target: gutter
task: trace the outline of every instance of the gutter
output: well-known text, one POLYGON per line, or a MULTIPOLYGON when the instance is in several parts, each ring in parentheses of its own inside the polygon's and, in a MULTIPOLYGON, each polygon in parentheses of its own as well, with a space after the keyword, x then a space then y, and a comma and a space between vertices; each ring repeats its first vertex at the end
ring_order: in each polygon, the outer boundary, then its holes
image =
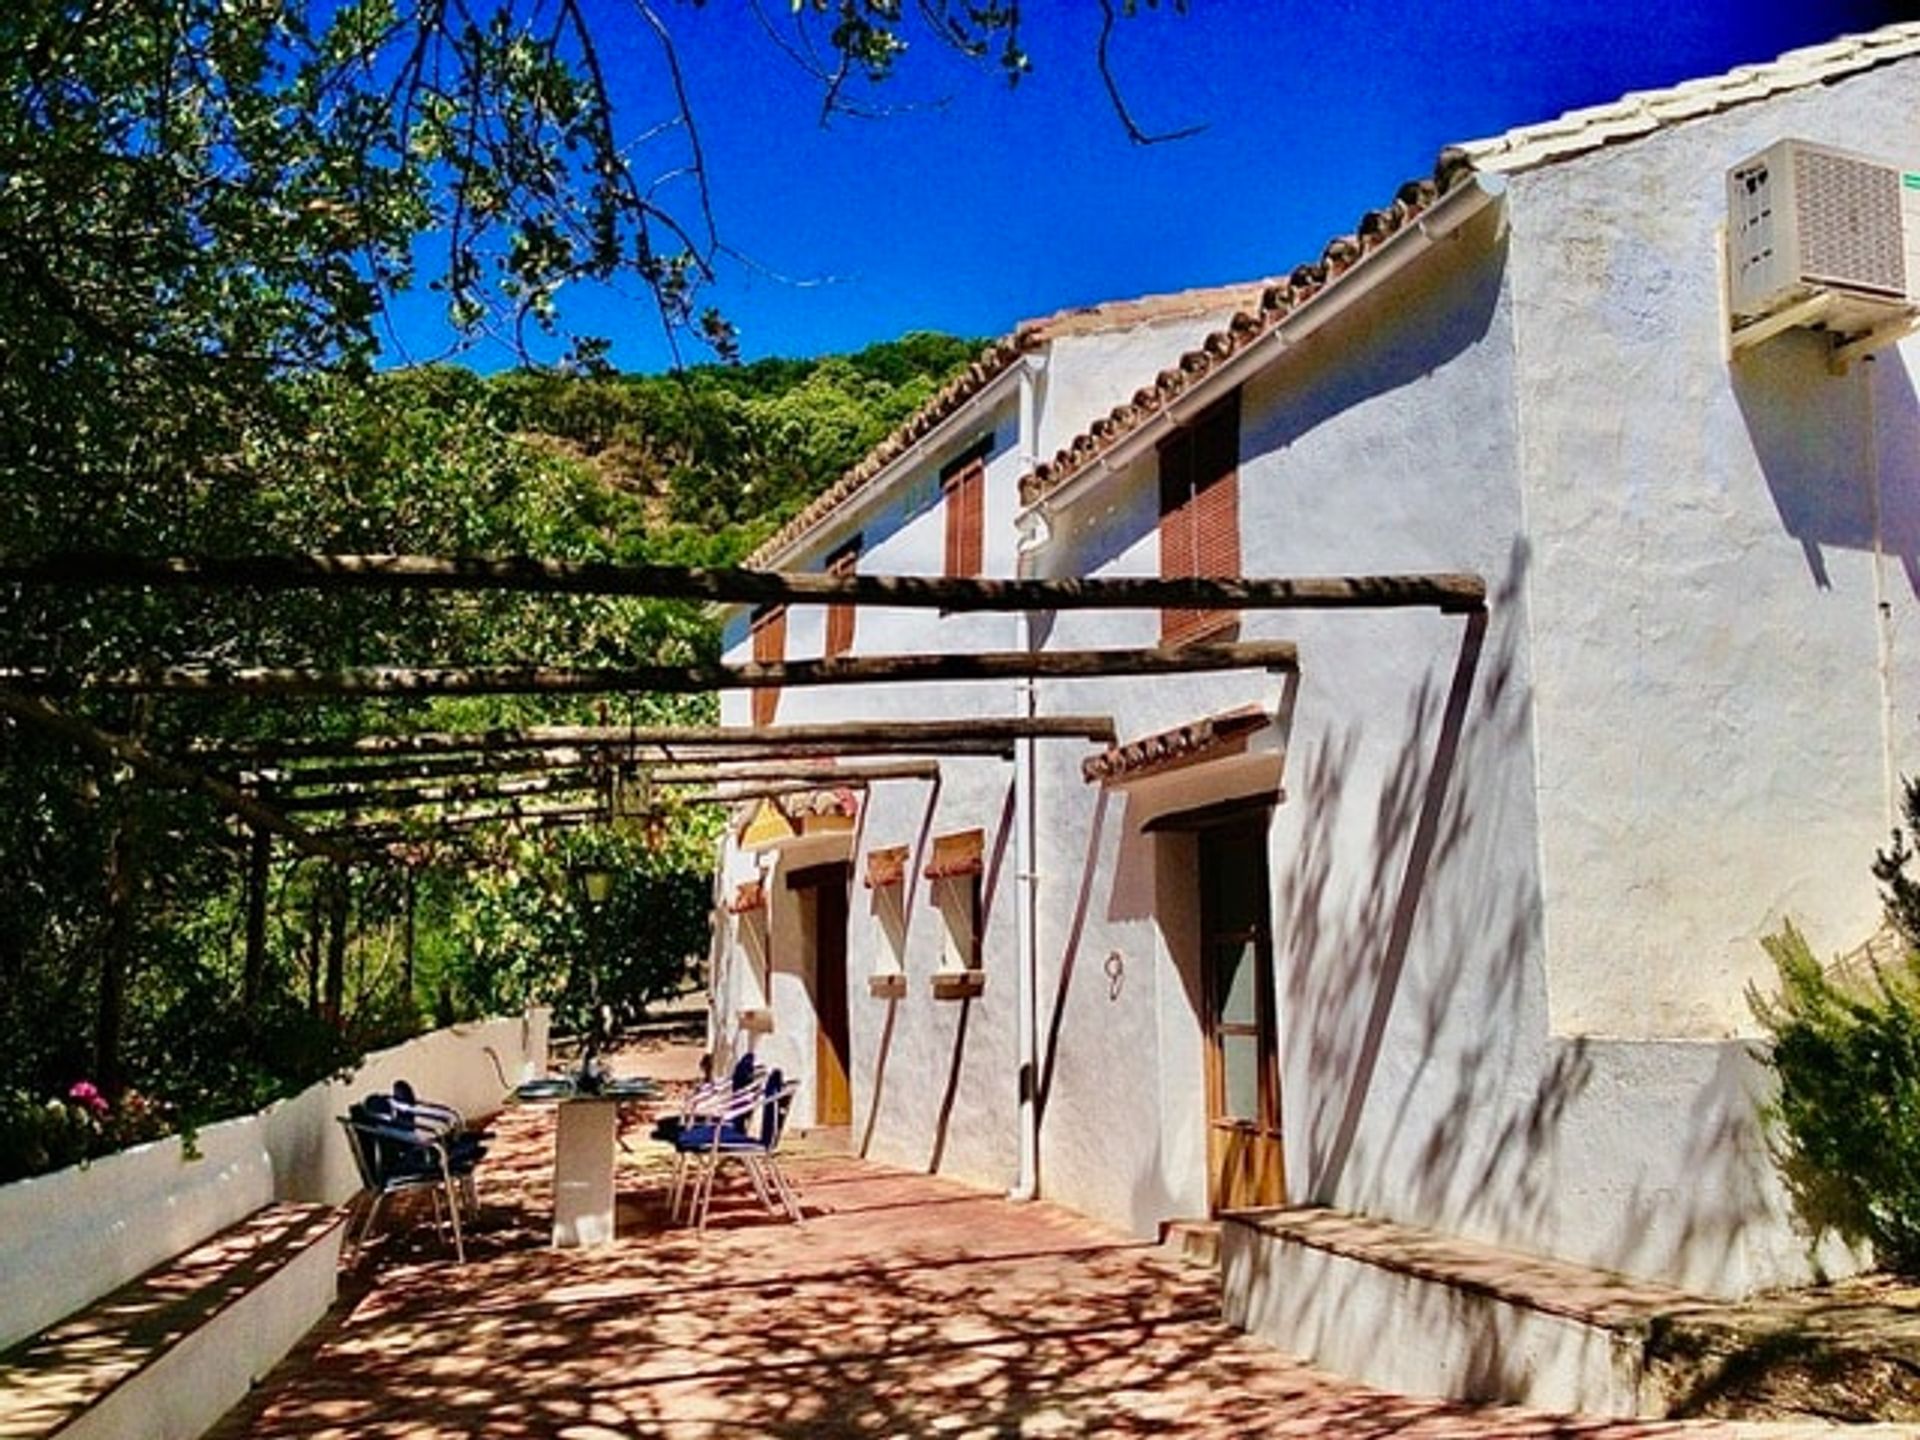
POLYGON ((1123 468, 1242 382, 1246 372, 1305 339, 1443 241, 1447 241, 1505 193, 1508 184, 1502 174, 1477 174, 1456 186, 1335 281, 1205 374, 1054 490, 1016 511, 1015 524, 1042 537, 1035 543, 1044 544, 1052 514, 1074 503, 1097 481, 1123 468))

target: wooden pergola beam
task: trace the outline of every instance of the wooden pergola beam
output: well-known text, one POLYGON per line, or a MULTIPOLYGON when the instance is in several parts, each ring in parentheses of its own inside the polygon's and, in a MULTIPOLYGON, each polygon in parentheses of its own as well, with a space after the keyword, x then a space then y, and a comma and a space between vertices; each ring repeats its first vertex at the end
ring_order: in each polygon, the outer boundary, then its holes
POLYGON ((127 766, 166 785, 204 794, 226 812, 244 819, 257 830, 281 836, 301 853, 341 863, 357 863, 379 858, 359 848, 337 844, 291 820, 258 799, 218 779, 153 752, 134 739, 109 732, 58 709, 43 698, 0 688, 0 710, 104 759, 127 766))
POLYGON ((67 553, 0 562, 0 583, 95 588, 135 585, 153 588, 190 586, 256 589, 489 591, 643 597, 741 604, 809 603, 973 611, 1033 611, 1107 609, 1317 609, 1425 607, 1457 612, 1486 604, 1486 583, 1478 575, 1452 572, 1310 577, 1004 579, 826 574, 496 557, 447 558, 412 555, 286 555, 153 557, 103 553, 67 553))
POLYGON ((1295 669, 1298 649, 1291 641, 1254 641, 1146 648, 852 656, 732 665, 712 663, 578 669, 561 667, 359 667, 330 670, 284 667, 201 668, 183 666, 75 674, 39 669, 0 669, 0 685, 40 694, 233 694, 280 697, 400 696, 463 696, 521 694, 701 693, 724 690, 882 684, 1156 676, 1240 669, 1295 669))
MULTIPOLYGON (((582 773, 520 779, 481 778, 469 783, 415 787, 375 788, 355 785, 328 792, 292 795, 274 801, 283 813, 341 812, 346 811, 387 812, 467 802, 574 793, 594 789, 601 783, 598 775, 582 773)), ((803 789, 898 779, 938 780, 941 771, 936 761, 830 767, 769 767, 759 766, 649 769, 650 784, 668 787, 723 784, 732 781, 798 781, 803 789)))
POLYGON ((283 813, 339 812, 348 810, 385 811, 481 800, 573 793, 596 789, 602 783, 595 774, 561 774, 527 778, 494 777, 467 783, 412 787, 343 786, 333 790, 277 798, 274 802, 283 813))
POLYGON ((240 782, 270 797, 293 791, 337 786, 372 785, 442 779, 451 781, 482 778, 492 775, 533 774, 584 768, 594 760, 591 755, 574 747, 549 751, 515 750, 473 755, 452 755, 387 762, 372 762, 243 772, 240 782))
POLYGON ((655 770, 650 773, 651 784, 672 786, 711 784, 733 781, 803 781, 803 788, 829 788, 835 785, 893 780, 937 780, 942 774, 937 760, 891 762, 843 764, 829 767, 781 765, 753 762, 713 767, 655 770))
POLYGON ((496 807, 480 807, 456 811, 422 820, 417 828, 399 824, 388 818, 343 821, 312 833, 333 838, 375 836, 398 839, 424 839, 439 831, 462 829, 499 822, 526 822, 562 819, 585 822, 596 819, 604 822, 610 820, 606 804, 540 806, 511 803, 496 807))
POLYGON ((245 763, 321 758, 407 757, 496 752, 504 750, 651 747, 665 751, 782 750, 791 755, 812 746, 827 754, 859 747, 963 753, 955 747, 973 745, 996 751, 1020 739, 1062 739, 1112 745, 1118 735, 1111 716, 1063 715, 1025 718, 989 716, 964 720, 918 720, 797 723, 759 727, 678 725, 592 726, 538 726, 477 732, 422 732, 341 739, 296 739, 242 742, 212 741, 190 743, 187 753, 199 758, 245 763))

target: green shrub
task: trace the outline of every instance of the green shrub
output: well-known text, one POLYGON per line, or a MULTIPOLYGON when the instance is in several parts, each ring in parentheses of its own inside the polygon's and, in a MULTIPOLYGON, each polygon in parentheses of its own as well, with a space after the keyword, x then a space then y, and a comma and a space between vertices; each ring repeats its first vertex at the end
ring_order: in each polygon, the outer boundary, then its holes
POLYGON ((1815 957, 1803 936, 1792 924, 1764 942, 1780 977, 1779 993, 1772 998, 1752 997, 1755 1012, 1772 1039, 1769 1060, 1779 1087, 1770 1114, 1775 1154, 1801 1215, 1817 1229, 1871 1245, 1879 1263, 1901 1273, 1920 1274, 1920 958, 1910 944, 1892 961, 1868 962, 1854 975, 1831 974, 1815 957))

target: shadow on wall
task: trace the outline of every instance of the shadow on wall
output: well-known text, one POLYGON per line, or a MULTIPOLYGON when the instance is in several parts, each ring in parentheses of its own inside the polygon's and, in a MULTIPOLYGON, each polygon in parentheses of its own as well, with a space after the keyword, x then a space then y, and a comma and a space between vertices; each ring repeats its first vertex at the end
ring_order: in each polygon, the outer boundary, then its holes
MULTIPOLYGON (((1514 828, 1525 823, 1529 698, 1518 673, 1518 624, 1466 625, 1449 674, 1438 664, 1408 697, 1391 762, 1355 794, 1376 717, 1352 719, 1299 746, 1292 796, 1302 827, 1291 853, 1280 855, 1275 941, 1285 992, 1283 1044, 1292 1048, 1288 1074, 1309 1090, 1288 1113, 1304 1117, 1306 1134, 1289 1137, 1300 1197, 1526 1247, 1560 1248, 1633 1273, 1686 1275, 1708 1287, 1749 1273, 1754 1222, 1769 1216, 1767 1161, 1754 1110, 1759 1071, 1741 1046, 1720 1047, 1708 1058, 1697 1045, 1552 1037, 1546 1030, 1540 894, 1530 846, 1513 844, 1514 828), (1670 1115, 1678 1165, 1629 1170, 1635 1139, 1616 1128, 1670 1115), (1372 872, 1353 878, 1364 844, 1372 872)), ((1492 600, 1491 618, 1514 620, 1530 555, 1519 543, 1492 600)))
POLYGON ((1036 1091, 1036 1123, 1043 1131, 1061 1044, 1061 1033, 1081 947, 1081 942, 1092 900, 1092 894, 1112 795, 1105 786, 1099 788, 1094 813, 1087 829, 1087 842, 1080 881, 1060 954, 1057 979, 1042 1044, 1041 1065, 1036 1091))
MULTIPOLYGON (((876 912, 881 914, 888 933, 881 942, 895 945, 895 954, 904 971, 907 957, 908 917, 912 912, 926 860, 931 853, 932 835, 938 813, 942 782, 937 775, 927 789, 914 841, 909 849, 897 899, 882 912, 880 908, 880 890, 875 890, 876 912)), ((880 1040, 876 1048, 871 1080, 866 1087, 868 1109, 859 1148, 862 1158, 869 1155, 880 1120, 898 1013, 898 1001, 890 998, 880 1040)))
MULTIPOLYGON (((1693 1174, 1713 1176, 1713 1186, 1690 1185, 1684 1195, 1636 1179, 1627 1198, 1610 1249, 1619 1268, 1631 1272, 1660 1270, 1680 1256, 1694 1272, 1710 1278, 1733 1277, 1739 1290, 1748 1276, 1769 1271, 1767 1257, 1747 1255, 1752 1216, 1771 1210, 1778 1194, 1761 1114, 1770 1081, 1755 1053, 1742 1044, 1718 1047, 1711 1075, 1703 1086, 1691 1078, 1673 1094, 1673 1110, 1689 1117, 1685 1153, 1697 1159, 1693 1174), (1678 1231, 1654 1245, 1663 1228, 1654 1222, 1677 1213, 1685 1215, 1678 1231)), ((1815 1274, 1823 1270, 1817 1237, 1803 1235, 1808 1264, 1815 1274)), ((1636 1046, 1657 1063, 1665 1045, 1636 1046)), ((1657 1071, 1638 1080, 1648 1089, 1659 1087, 1662 1078, 1657 1071)))
MULTIPOLYGON (((975 1002, 971 997, 959 1000, 959 1016, 952 1040, 948 1073, 936 1116, 933 1141, 927 1165, 928 1173, 939 1173, 944 1160, 953 1116, 958 1101, 966 1052, 967 1033, 975 1002)), ((988 935, 1007 855, 1014 817, 1016 796, 1013 784, 1009 783, 983 875, 980 905, 976 921, 980 938, 988 935)))
MULTIPOLYGON (((1242 458, 1284 450, 1329 421, 1436 373, 1486 338, 1497 315, 1506 263, 1507 242, 1490 213, 1467 230, 1482 241, 1444 247, 1388 288, 1388 293, 1301 342, 1272 372, 1287 389, 1287 403, 1273 408, 1263 428, 1245 431, 1241 439, 1242 458), (1328 347, 1338 348, 1338 364, 1328 364, 1328 347)), ((1099 523, 1074 533, 1070 557, 1059 555, 1051 563, 1068 563, 1066 573, 1086 575, 1110 564, 1158 526, 1158 489, 1151 484, 1135 487, 1130 506, 1104 514, 1099 523)))
POLYGON ((1831 589, 1824 551, 1829 547, 1872 552, 1877 546, 1900 559, 1915 593, 1920 595, 1920 399, 1900 350, 1890 349, 1855 365, 1845 377, 1830 374, 1825 336, 1793 330, 1744 355, 1731 369, 1733 389, 1758 461, 1785 530, 1800 542, 1815 586, 1831 589))
MULTIPOLYGON (((1553 1198, 1545 1190, 1560 1120, 1591 1079, 1583 1047, 1575 1046, 1549 1059, 1526 995, 1539 955, 1539 894, 1531 866, 1506 858, 1500 840, 1519 792, 1512 777, 1526 745, 1529 698, 1517 681, 1517 623, 1490 630, 1486 614, 1465 621, 1449 675, 1436 666, 1413 691, 1393 732, 1402 737, 1374 795, 1348 793, 1368 740, 1363 718, 1330 728, 1317 738, 1292 788, 1303 830, 1277 876, 1276 948, 1284 984, 1289 1075, 1307 1077, 1306 1135, 1293 1138, 1303 1198, 1388 1213, 1405 1220, 1508 1232, 1534 1230, 1553 1198), (1371 871, 1351 879, 1358 848, 1348 832, 1363 829, 1371 871)), ((1489 613, 1514 614, 1530 556, 1518 541, 1489 613)))

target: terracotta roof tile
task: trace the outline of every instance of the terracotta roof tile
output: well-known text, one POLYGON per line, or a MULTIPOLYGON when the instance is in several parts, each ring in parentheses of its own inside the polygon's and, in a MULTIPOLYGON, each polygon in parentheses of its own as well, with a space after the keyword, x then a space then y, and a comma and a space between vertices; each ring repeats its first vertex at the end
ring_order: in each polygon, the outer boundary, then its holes
POLYGON ((1173 402, 1346 275, 1443 196, 1474 174, 1472 165, 1456 150, 1442 152, 1432 177, 1404 183, 1390 205, 1362 214, 1352 234, 1338 235, 1326 243, 1318 262, 1297 266, 1284 281, 1264 285, 1258 292, 1258 304, 1237 311, 1230 320, 1156 376, 1154 381, 1098 419, 1048 461, 1037 465, 1020 483, 1021 503, 1030 505, 1059 487, 1129 434, 1143 426, 1173 402))
POLYGON ((1054 491, 1147 422, 1201 378, 1229 360, 1350 271, 1412 219, 1475 173, 1506 173, 1567 159, 1615 142, 1634 139, 1676 123, 1795 88, 1809 86, 1920 53, 1920 23, 1915 21, 1791 52, 1768 64, 1741 67, 1723 75, 1691 80, 1663 90, 1632 93, 1613 103, 1584 108, 1494 137, 1446 149, 1439 156, 1432 179, 1407 182, 1390 208, 1366 212, 1352 234, 1337 236, 1326 245, 1317 263, 1297 266, 1286 282, 1266 287, 1256 312, 1241 312, 1194 351, 1092 425, 1020 481, 1022 503, 1032 505, 1054 491))
POLYGON ((1252 304, 1266 280, 1224 286, 1208 287, 1068 309, 1018 325, 1012 332, 989 343, 974 361, 753 552, 744 562, 748 567, 765 568, 867 486, 878 475, 936 429, 1026 355, 1059 338, 1100 333, 1205 314, 1239 303, 1252 304))
POLYGON ((1247 736, 1271 723, 1271 716, 1258 706, 1248 706, 1213 716, 1203 717, 1172 729, 1113 746, 1082 761, 1083 777, 1090 783, 1133 778, 1178 765, 1190 763, 1244 742, 1247 736))
POLYGON ((1666 89, 1629 93, 1613 103, 1590 107, 1464 145, 1460 148, 1480 170, 1511 172, 1562 160, 1618 140, 1633 138, 1661 127, 1721 111, 1785 91, 1821 84, 1920 52, 1920 22, 1908 22, 1785 53, 1770 63, 1738 67, 1722 75, 1692 79, 1666 89))

